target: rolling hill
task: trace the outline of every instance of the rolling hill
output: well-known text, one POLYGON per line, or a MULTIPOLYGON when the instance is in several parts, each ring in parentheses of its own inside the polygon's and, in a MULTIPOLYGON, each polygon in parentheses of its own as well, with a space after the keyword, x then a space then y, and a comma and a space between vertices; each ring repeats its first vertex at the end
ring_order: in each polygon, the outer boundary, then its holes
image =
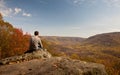
POLYGON ((120 32, 111 32, 113 33, 108 33, 98 34, 94 36, 92 36, 88 38, 86 40, 85 39, 83 43, 84 45, 87 44, 92 44, 96 45, 100 46, 98 45, 103 46, 120 46, 120 32))
MULTIPOLYGON (((76 52, 74 51, 89 50, 93 50, 94 48, 95 52, 97 50, 109 50, 107 49, 114 51, 119 51, 120 47, 120 32, 111 32, 113 33, 108 33, 98 34, 87 38, 73 37, 65 37, 49 36, 43 36, 42 39, 43 40, 47 43, 47 47, 48 46, 55 50, 60 51, 58 50, 62 51, 65 51, 70 53, 70 51, 76 52)), ((49 47, 48 49, 50 49, 49 47)))
POLYGON ((42 36, 43 39, 48 41, 49 42, 59 45, 65 46, 72 45, 80 44, 81 42, 85 40, 85 38, 77 37, 66 37, 52 36, 42 36))
POLYGON ((114 32, 110 33, 107 33, 99 34, 86 38, 82 38, 76 37, 78 38, 70 37, 52 37, 52 36, 47 37, 45 36, 41 38, 45 41, 42 42, 45 42, 45 48, 46 48, 53 54, 51 55, 60 56, 68 56, 72 58, 79 59, 81 60, 94 62, 101 63, 105 65, 109 74, 110 75, 119 75, 120 73, 120 32, 114 32))
POLYGON ((53 55, 55 54, 56 55, 61 55, 63 53, 67 53, 69 55, 73 53, 73 51, 75 51, 74 47, 77 45, 80 45, 83 40, 84 42, 85 38, 75 37, 66 37, 52 36, 42 36, 41 39, 42 37, 43 44, 46 44, 44 45, 45 47, 46 48, 51 51, 52 51, 53 55))

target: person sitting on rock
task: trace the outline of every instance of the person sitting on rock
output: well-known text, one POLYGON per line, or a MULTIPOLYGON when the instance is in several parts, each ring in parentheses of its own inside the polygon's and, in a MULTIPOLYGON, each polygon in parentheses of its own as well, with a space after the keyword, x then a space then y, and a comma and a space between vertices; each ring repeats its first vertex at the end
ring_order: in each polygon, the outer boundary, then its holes
POLYGON ((31 37, 30 41, 30 45, 29 50, 31 51, 42 50, 43 49, 43 45, 41 40, 39 36, 39 32, 37 31, 35 31, 34 34, 35 35, 31 37))

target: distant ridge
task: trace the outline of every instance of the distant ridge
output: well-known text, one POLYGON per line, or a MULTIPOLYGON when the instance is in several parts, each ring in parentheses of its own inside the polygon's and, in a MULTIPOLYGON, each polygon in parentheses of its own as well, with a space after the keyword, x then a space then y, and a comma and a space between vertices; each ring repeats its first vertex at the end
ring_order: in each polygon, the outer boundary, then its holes
POLYGON ((84 40, 83 43, 84 45, 89 44, 99 45, 110 46, 115 46, 120 45, 120 32, 110 32, 112 33, 107 33, 99 34, 92 36, 84 40))
POLYGON ((115 46, 120 45, 120 32, 111 32, 109 33, 105 33, 99 34, 92 36, 88 37, 88 38, 74 37, 68 37, 54 36, 42 36, 42 39, 45 40, 46 40, 51 43, 59 45, 68 45, 66 46, 71 45, 76 45, 80 44, 85 45, 91 44, 95 45, 108 46, 115 46))
POLYGON ((67 45, 70 44, 68 45, 78 44, 84 40, 85 40, 85 38, 77 37, 68 37, 54 36, 42 36, 42 39, 44 39, 50 42, 61 45, 67 45))

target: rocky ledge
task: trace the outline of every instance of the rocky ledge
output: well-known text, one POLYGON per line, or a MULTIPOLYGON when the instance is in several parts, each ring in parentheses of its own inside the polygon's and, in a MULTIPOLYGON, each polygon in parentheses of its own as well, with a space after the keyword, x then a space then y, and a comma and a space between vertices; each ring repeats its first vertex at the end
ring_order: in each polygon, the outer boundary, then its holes
MULTIPOLYGON (((19 62, 22 58, 22 61, 24 57, 24 61, 25 60, 29 58, 29 61, 25 61, 20 63, 16 63, 7 65, 1 65, 0 68, 0 75, 107 75, 104 65, 95 63, 82 61, 78 60, 74 60, 66 57, 51 57, 50 53, 46 52, 39 51, 37 52, 29 53, 26 55, 27 54, 23 54, 26 56, 21 55, 21 58, 21 59, 20 58, 20 57, 16 58, 14 56, 14 62, 15 61, 17 58, 19 62), (42 58, 47 58, 45 59, 40 59, 42 58), (42 57, 41 55, 42 53, 42 57)), ((13 60, 12 58, 13 57, 9 58, 8 57, 9 62, 13 62, 12 60, 13 60), (10 59, 11 59, 12 59, 11 61, 10 59)))
POLYGON ((32 60, 33 59, 37 59, 50 58, 51 56, 51 54, 46 50, 36 50, 38 51, 34 51, 30 53, 26 53, 22 55, 18 56, 15 56, 7 58, 0 60, 0 65, 10 64, 15 63, 19 63, 25 61, 32 60))

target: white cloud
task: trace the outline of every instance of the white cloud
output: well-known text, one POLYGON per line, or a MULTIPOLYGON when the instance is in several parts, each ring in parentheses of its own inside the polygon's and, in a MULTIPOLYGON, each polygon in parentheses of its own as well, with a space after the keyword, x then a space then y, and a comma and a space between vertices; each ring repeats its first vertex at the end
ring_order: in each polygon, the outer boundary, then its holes
POLYGON ((14 11, 15 9, 15 14, 17 14, 21 12, 23 10, 20 8, 15 8, 14 11))
POLYGON ((73 3, 79 5, 86 3, 91 4, 89 5, 96 3, 97 0, 73 0, 73 3))
POLYGON ((20 15, 30 17, 32 15, 29 13, 25 13, 27 12, 23 11, 23 9, 15 7, 16 8, 11 8, 7 7, 5 1, 4 0, 0 0, 0 12, 3 16, 4 17, 9 17, 14 16, 18 14, 22 14, 20 15))
POLYGON ((49 4, 44 0, 39 0, 38 2, 42 4, 49 4))
MULTIPOLYGON (((120 7, 120 0, 101 0, 102 3, 105 3, 107 6, 112 7, 120 7)), ((88 4, 86 5, 91 4, 89 5, 94 4, 96 3, 101 1, 98 0, 72 0, 74 4, 80 5, 86 3, 88 4)))
POLYGON ((29 13, 22 12, 24 13, 21 15, 29 17, 32 15, 29 13))
POLYGON ((105 2, 108 6, 113 7, 111 6, 120 7, 120 0, 103 0, 103 2, 105 2))
POLYGON ((77 4, 81 4, 85 1, 87 0, 73 0, 73 3, 77 4))
POLYGON ((8 17, 6 16, 10 16, 10 14, 14 11, 12 9, 7 7, 5 4, 4 0, 0 0, 0 12, 3 16, 8 17))

